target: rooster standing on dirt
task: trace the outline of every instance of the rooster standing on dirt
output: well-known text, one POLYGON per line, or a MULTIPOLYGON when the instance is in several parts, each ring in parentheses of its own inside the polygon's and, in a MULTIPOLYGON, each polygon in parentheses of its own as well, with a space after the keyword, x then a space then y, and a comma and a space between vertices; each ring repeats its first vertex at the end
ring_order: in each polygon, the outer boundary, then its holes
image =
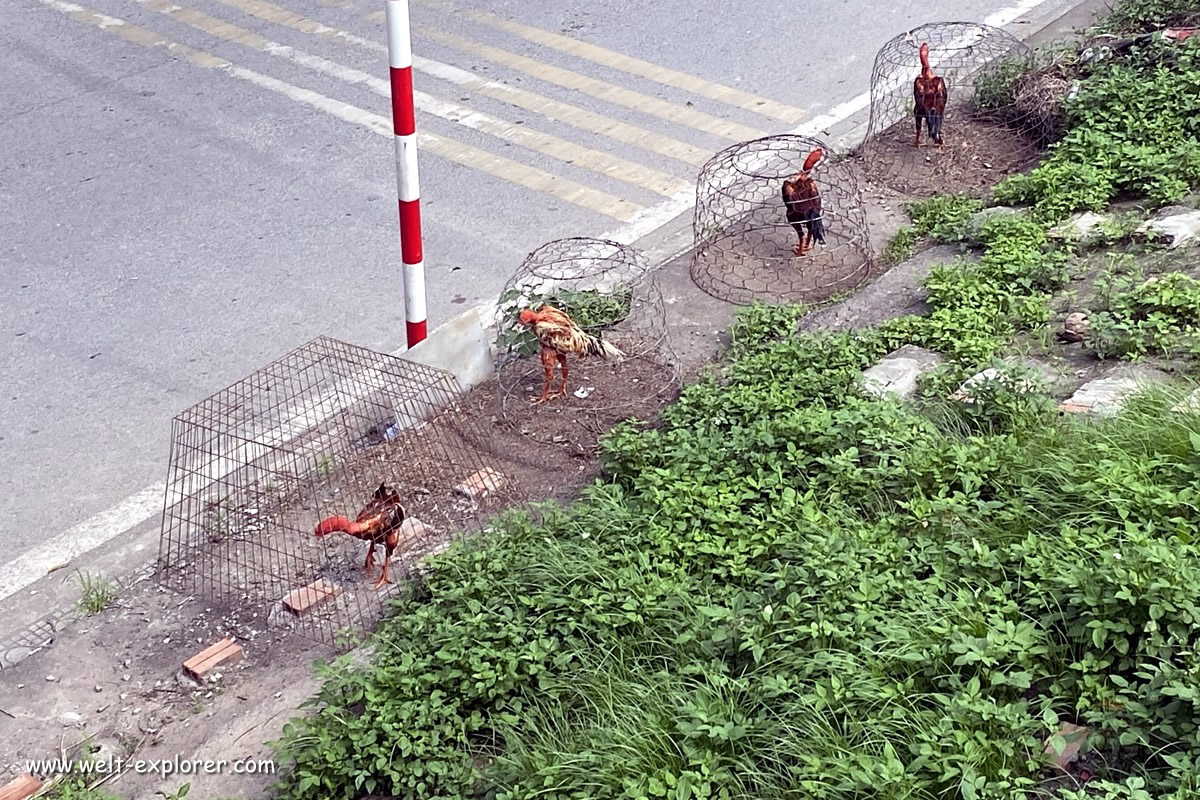
POLYGON ((939 147, 943 146, 942 128, 948 95, 947 87, 943 78, 934 74, 929 62, 929 43, 921 43, 919 50, 919 55, 922 67, 921 75, 914 79, 913 92, 914 96, 915 134, 914 147, 920 147, 922 120, 926 124, 930 136, 939 147))
POLYGON ((540 346, 540 357, 544 370, 544 390, 540 397, 531 399, 535 405, 566 394, 568 374, 567 355, 574 355, 582 358, 592 354, 605 359, 624 357, 624 353, 612 344, 585 332, 565 313, 549 305, 544 305, 536 311, 525 309, 520 312, 519 319, 521 323, 531 326, 540 346), (552 395, 550 392, 556 363, 561 367, 562 376, 559 390, 552 395))
POLYGON ((782 193, 786 211, 786 218, 798 234, 799 242, 793 249, 794 255, 803 256, 807 254, 815 241, 824 244, 825 240, 820 193, 815 182, 810 176, 810 171, 823 155, 823 150, 818 148, 810 153, 804 162, 800 172, 792 179, 783 181, 782 193))
POLYGON ((371 502, 361 510, 354 522, 343 516, 335 516, 324 519, 316 527, 314 536, 321 537, 334 532, 342 532, 370 543, 363 569, 369 571, 374 564, 375 547, 380 544, 384 545, 386 555, 379 578, 374 584, 375 588, 391 581, 387 575, 393 554, 399 543, 399 530, 406 517, 406 513, 397 491, 381 483, 374 493, 371 502))

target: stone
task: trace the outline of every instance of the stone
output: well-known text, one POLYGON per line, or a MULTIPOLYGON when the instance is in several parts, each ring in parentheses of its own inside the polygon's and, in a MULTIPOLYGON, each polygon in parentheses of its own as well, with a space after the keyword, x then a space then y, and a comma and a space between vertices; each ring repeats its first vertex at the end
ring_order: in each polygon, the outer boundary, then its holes
POLYGON ((0 788, 0 800, 26 800, 32 797, 42 789, 42 782, 31 774, 26 773, 11 781, 0 788))
POLYGON ((1168 241, 1171 248, 1176 248, 1189 243, 1200 243, 1200 211, 1182 206, 1172 206, 1159 210, 1153 218, 1139 226, 1136 232, 1143 236, 1153 235, 1154 237, 1168 241))
POLYGON ((470 499, 480 499, 495 491, 499 490, 504 483, 505 479, 504 475, 491 467, 487 467, 473 474, 455 487, 455 492, 470 499))
POLYGON ((188 659, 183 665, 184 671, 195 680, 203 681, 206 674, 221 664, 230 663, 240 660, 243 656, 242 647, 229 639, 224 639, 188 659))
POLYGON ((918 378, 938 366, 944 360, 940 354, 912 345, 906 345, 889 354, 876 364, 863 372, 863 390, 880 397, 890 393, 903 399, 913 396, 916 391, 918 378))
POLYGON ((1200 387, 1190 393, 1187 397, 1172 407, 1172 411, 1178 413, 1200 413, 1200 387))
POLYGON ((1117 414, 1132 395, 1155 384, 1165 381, 1167 376, 1160 371, 1132 365, 1127 367, 1118 368, 1106 376, 1089 382, 1080 387, 1068 400, 1059 405, 1059 410, 1068 413, 1094 414, 1098 416, 1111 416, 1117 414))
POLYGON ((1047 237, 1072 242, 1086 242, 1091 241, 1101 234, 1105 225, 1113 222, 1114 218, 1109 215, 1090 212, 1077 214, 1060 224, 1051 228, 1047 232, 1047 237))
MULTIPOLYGON (((1020 392, 1029 393, 1037 391, 1041 388, 1036 381, 1023 377, 1019 378, 1001 370, 996 367, 990 367, 967 379, 948 399, 973 404, 978 400, 971 391, 990 381, 999 381, 1009 383, 1020 392)), ((1038 365, 1026 365, 1038 372, 1045 372, 1049 370, 1038 365)))
POLYGON ((305 586, 290 593, 282 600, 283 606, 297 616, 306 614, 319 604, 335 598, 341 594, 342 590, 340 586, 319 579, 305 586))
POLYGON ((1090 328, 1090 322, 1086 313, 1082 312, 1073 312, 1064 319, 1062 331, 1057 334, 1057 338, 1064 342, 1075 343, 1082 342, 1090 328))
POLYGON ((82 715, 76 712, 70 711, 62 713, 59 719, 63 727, 80 727, 83 725, 84 719, 82 715))

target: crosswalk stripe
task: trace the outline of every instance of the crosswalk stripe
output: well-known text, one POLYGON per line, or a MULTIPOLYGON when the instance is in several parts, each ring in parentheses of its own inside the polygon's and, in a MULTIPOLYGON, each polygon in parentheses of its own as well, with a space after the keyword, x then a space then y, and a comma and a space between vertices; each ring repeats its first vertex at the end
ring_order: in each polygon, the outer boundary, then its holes
POLYGON ((764 132, 738 123, 727 121, 679 104, 672 103, 530 58, 516 54, 457 35, 437 30, 417 24, 412 30, 417 35, 553 84, 591 95, 600 99, 733 141, 743 141, 765 136, 764 132))
POLYGON ((452 15, 465 15, 472 19, 508 33, 514 34, 531 42, 662 84, 676 88, 770 118, 792 124, 799 123, 807 117, 807 111, 731 87, 726 86, 570 37, 507 19, 486 11, 456 8, 441 0, 416 0, 420 3, 452 15))
MULTIPOLYGON (((128 41, 150 48, 162 48, 186 58, 192 64, 209 69, 215 69, 372 131, 391 140, 394 136, 391 120, 347 103, 236 65, 225 59, 187 46, 122 19, 106 15, 65 0, 39 0, 45 5, 128 41)), ((642 207, 628 201, 537 169, 434 134, 418 133, 419 144, 423 151, 493 176, 557 198, 623 222, 632 219, 642 207)))
MULTIPOLYGON (((544 116, 553 121, 562 123, 696 167, 705 164, 712 152, 584 109, 497 81, 479 77, 473 73, 451 65, 414 55, 413 68, 422 73, 544 116)), ((224 4, 260 19, 309 34, 335 37, 359 47, 386 56, 386 46, 382 43, 325 25, 297 14, 265 0, 216 0, 224 4)))
MULTIPOLYGON (((531 149, 551 157, 668 197, 690 185, 671 176, 601 151, 593 150, 535 130, 506 122, 455 103, 441 100, 421 92, 414 92, 415 104, 419 110, 531 149)), ((138 3, 218 37, 288 60, 351 84, 367 86, 372 92, 390 98, 390 81, 303 51, 271 41, 255 33, 197 10, 176 5, 168 0, 133 0, 138 3)))

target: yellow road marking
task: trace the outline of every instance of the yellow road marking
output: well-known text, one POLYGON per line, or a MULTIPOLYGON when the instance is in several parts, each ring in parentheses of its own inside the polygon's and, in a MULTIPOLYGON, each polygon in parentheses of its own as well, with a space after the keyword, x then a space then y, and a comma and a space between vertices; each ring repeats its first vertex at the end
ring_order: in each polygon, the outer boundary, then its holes
MULTIPOLYGON (((417 92, 416 103, 419 110, 508 141, 581 168, 669 197, 691 185, 669 175, 601 151, 591 149, 524 126, 511 124, 503 120, 417 92)), ((363 84, 382 97, 390 97, 390 84, 387 80, 266 39, 260 35, 194 9, 178 6, 168 0, 134 0, 139 3, 227 41, 235 42, 274 56, 285 58, 351 84, 363 84)))
MULTIPOLYGON (((150 30, 64 0, 40 0, 46 5, 133 43, 150 48, 162 48, 182 56, 195 65, 209 69, 216 69, 366 128, 379 135, 393 138, 391 120, 347 103, 236 65, 229 61, 173 41, 150 30)), ((628 221, 642 208, 638 205, 540 170, 434 134, 418 133, 418 143, 423 151, 621 221, 628 221)))
MULTIPOLYGON (((480 77, 466 70, 414 55, 414 70, 544 116, 553 120, 694 166, 701 166, 711 157, 712 152, 593 112, 497 81, 480 77)), ((265 0, 217 0, 224 4, 260 19, 309 34, 335 37, 376 53, 386 55, 387 49, 383 43, 328 26, 304 17, 265 0)))
POLYGON ((734 141, 742 141, 762 137, 766 133, 741 124, 724 120, 679 104, 672 103, 527 57, 519 55, 456 35, 431 29, 426 26, 413 26, 413 32, 420 36, 568 89, 582 92, 612 103, 734 141))
POLYGON ((807 118, 807 111, 666 67, 633 57, 564 35, 503 18, 486 11, 458 9, 441 0, 417 0, 421 3, 453 15, 465 15, 476 21, 521 37, 531 42, 666 85, 787 123, 798 123, 807 118))

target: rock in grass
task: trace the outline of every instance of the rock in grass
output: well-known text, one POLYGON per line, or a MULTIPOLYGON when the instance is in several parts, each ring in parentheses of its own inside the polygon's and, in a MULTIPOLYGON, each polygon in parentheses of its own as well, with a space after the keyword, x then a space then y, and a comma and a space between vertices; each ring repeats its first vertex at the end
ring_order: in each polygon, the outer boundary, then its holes
POLYGON ((1153 218, 1139 226, 1136 232, 1140 235, 1166 241, 1172 249, 1185 245, 1195 245, 1200 243, 1200 211, 1183 206, 1169 206, 1158 211, 1153 218))

